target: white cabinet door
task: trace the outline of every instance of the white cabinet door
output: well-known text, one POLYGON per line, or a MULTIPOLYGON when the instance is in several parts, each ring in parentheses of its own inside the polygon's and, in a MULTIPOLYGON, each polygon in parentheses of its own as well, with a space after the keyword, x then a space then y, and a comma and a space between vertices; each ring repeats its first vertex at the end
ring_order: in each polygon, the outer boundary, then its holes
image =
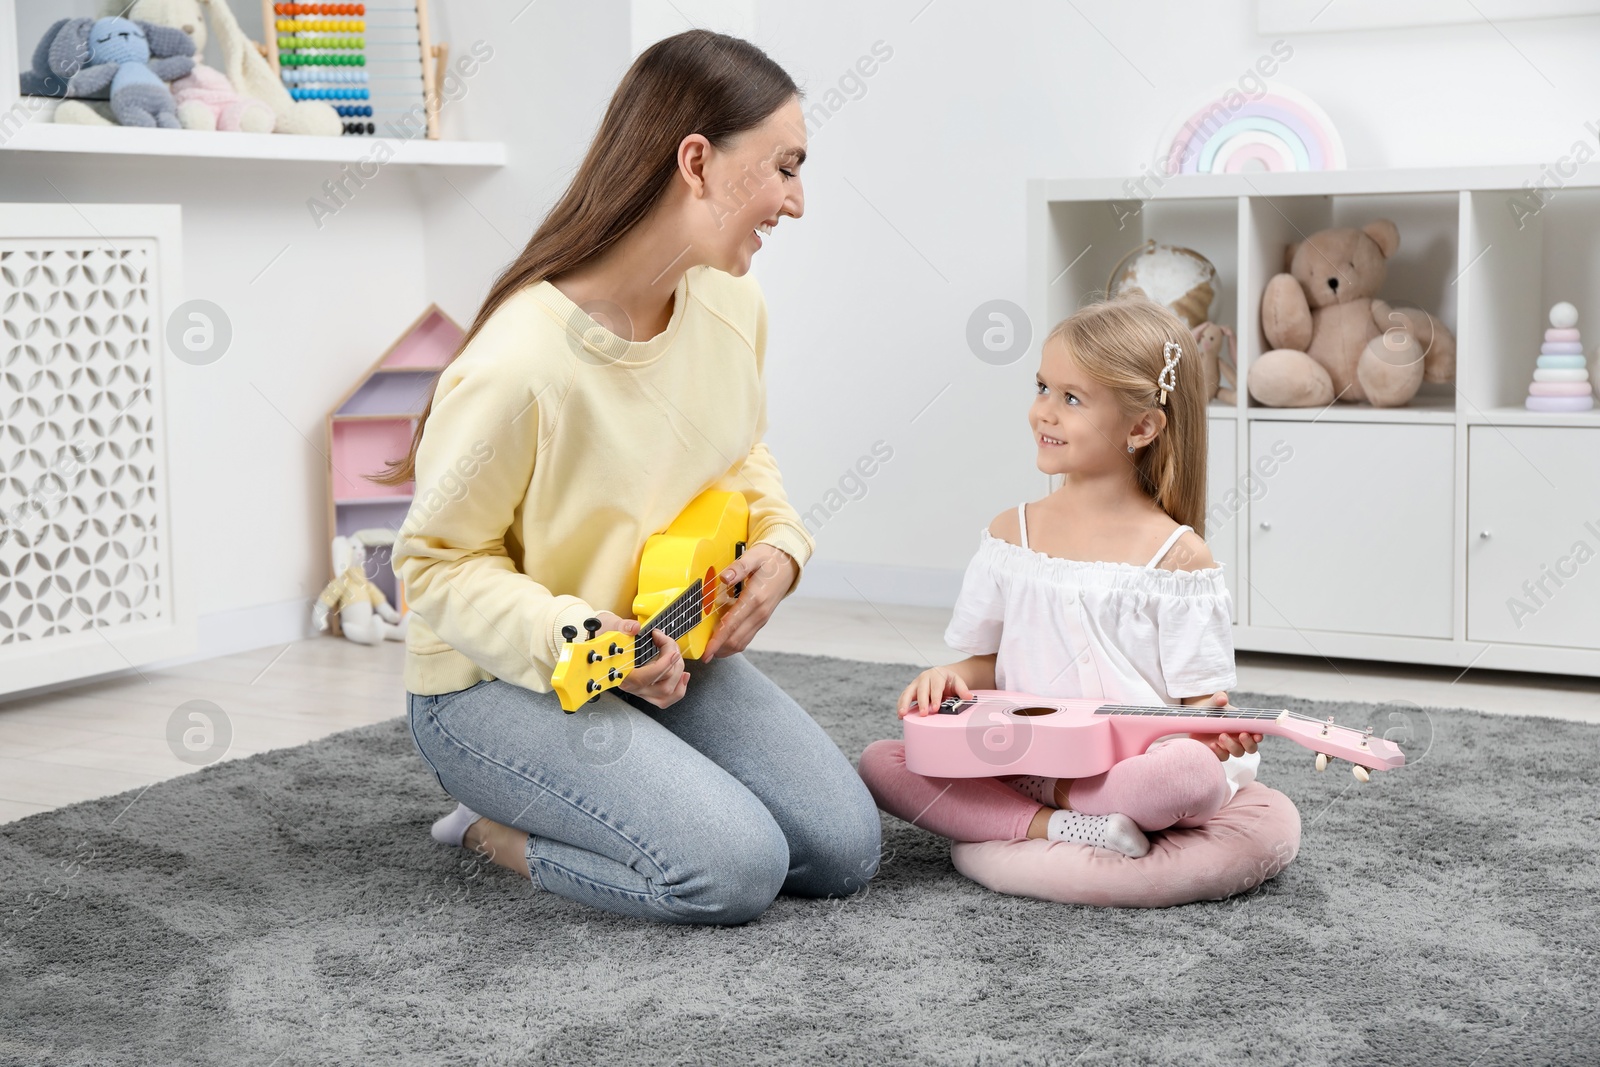
POLYGON ((1237 461, 1237 420, 1230 418, 1210 418, 1208 422, 1208 455, 1206 529, 1205 539, 1214 559, 1223 566, 1225 583, 1231 596, 1232 621, 1237 624, 1239 592, 1236 573, 1238 520, 1244 506, 1245 492, 1238 484, 1237 461))
POLYGON ((1452 637, 1453 425, 1262 421, 1249 423, 1252 472, 1260 472, 1263 485, 1248 515, 1251 582, 1250 621, 1253 626, 1444 638, 1452 637))
POLYGON ((1507 427, 1475 426, 1469 429, 1468 478, 1468 603, 1467 636, 1469 640, 1600 649, 1600 429, 1561 427, 1507 427))

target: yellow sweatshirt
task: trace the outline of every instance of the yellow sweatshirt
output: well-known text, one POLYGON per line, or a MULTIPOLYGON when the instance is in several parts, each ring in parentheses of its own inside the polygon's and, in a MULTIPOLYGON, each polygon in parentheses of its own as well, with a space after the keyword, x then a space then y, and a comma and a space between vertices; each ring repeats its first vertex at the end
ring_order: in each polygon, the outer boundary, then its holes
POLYGON ((518 291, 494 313, 468 347, 441 373, 416 458, 416 494, 393 548, 393 569, 404 580, 411 611, 403 682, 408 691, 426 695, 456 691, 490 678, 546 693, 566 624, 578 627, 599 608, 629 619, 644 541, 669 525, 695 496, 709 487, 741 490, 750 502, 750 543, 770 542, 805 566, 815 544, 783 492, 780 473, 766 445, 765 303, 756 281, 702 266, 690 269, 677 286, 669 326, 647 342, 626 342, 603 330, 547 280, 518 291))

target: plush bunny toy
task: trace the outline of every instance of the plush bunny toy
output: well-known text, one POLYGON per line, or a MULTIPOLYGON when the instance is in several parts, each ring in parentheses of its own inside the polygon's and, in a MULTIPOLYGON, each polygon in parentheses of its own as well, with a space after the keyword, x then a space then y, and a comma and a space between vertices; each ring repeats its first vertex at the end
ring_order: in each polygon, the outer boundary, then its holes
MULTIPOLYGON (((122 16, 143 23, 180 30, 192 39, 196 59, 190 72, 180 75, 158 71, 170 84, 179 120, 184 130, 272 132, 277 117, 267 103, 238 94, 223 73, 199 61, 207 48, 208 35, 199 0, 113 0, 102 0, 101 15, 122 16)), ((93 101, 65 101, 54 114, 56 123, 87 125, 110 125, 116 123, 108 105, 93 101)))
POLYGON ((92 97, 108 88, 112 111, 121 125, 180 129, 176 103, 163 80, 149 64, 155 53, 151 38, 160 38, 165 45, 161 55, 189 57, 193 54, 193 41, 179 31, 117 17, 107 17, 91 22, 87 19, 71 20, 57 36, 57 43, 82 41, 82 47, 73 47, 73 55, 86 55, 86 61, 70 79, 66 92, 69 97, 92 97))
POLYGON ((401 616, 387 601, 383 593, 365 576, 365 554, 362 545, 353 538, 337 537, 332 540, 332 559, 336 576, 323 590, 313 608, 312 623, 320 633, 329 630, 330 615, 335 615, 343 636, 357 643, 371 645, 378 644, 385 639, 405 640, 410 614, 401 616))

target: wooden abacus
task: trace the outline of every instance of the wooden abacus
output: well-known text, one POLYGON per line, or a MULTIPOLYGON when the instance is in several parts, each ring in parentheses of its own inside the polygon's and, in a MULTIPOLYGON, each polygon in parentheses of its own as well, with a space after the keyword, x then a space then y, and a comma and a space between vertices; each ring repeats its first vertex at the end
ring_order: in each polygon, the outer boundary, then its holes
POLYGON ((334 106, 344 121, 345 135, 376 135, 381 119, 398 137, 412 136, 407 118, 424 115, 426 138, 439 139, 438 115, 447 46, 430 43, 426 0, 388 0, 376 3, 286 3, 262 0, 264 53, 295 100, 324 100, 334 106))

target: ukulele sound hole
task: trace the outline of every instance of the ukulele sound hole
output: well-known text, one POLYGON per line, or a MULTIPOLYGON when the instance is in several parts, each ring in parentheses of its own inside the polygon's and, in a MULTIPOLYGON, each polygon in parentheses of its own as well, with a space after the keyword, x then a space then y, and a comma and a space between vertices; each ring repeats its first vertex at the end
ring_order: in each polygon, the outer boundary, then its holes
POLYGON ((1059 709, 1054 707, 1028 707, 1012 709, 1011 714, 1022 716, 1043 716, 1056 713, 1059 709))

